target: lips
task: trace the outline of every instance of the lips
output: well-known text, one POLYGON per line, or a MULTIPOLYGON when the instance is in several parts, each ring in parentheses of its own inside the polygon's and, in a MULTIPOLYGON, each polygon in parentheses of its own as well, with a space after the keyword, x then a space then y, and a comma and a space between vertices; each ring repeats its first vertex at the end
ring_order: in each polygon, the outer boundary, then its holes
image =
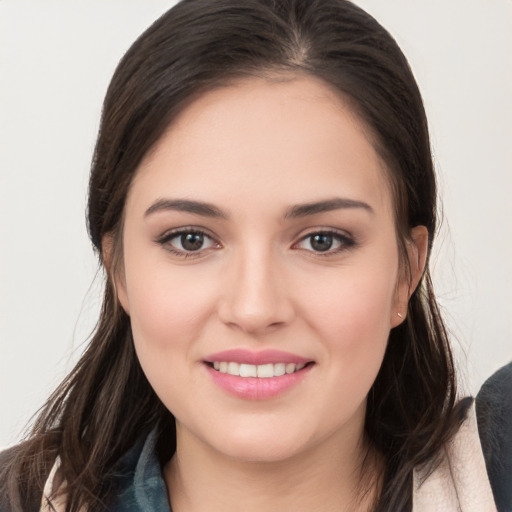
POLYGON ((221 352, 208 356, 204 362, 210 376, 219 387, 230 394, 242 399, 257 400, 269 399, 284 393, 296 385, 308 374, 314 363, 313 361, 290 353, 273 350, 255 352, 239 349, 221 352))

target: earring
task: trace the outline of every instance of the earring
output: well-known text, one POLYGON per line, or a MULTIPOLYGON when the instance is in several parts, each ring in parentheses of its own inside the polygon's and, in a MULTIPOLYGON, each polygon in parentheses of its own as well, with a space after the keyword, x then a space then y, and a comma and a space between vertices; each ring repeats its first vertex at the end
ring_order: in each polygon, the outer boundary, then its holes
POLYGON ((398 311, 397 316, 400 317, 402 319, 403 319, 403 315, 399 312, 398 311))

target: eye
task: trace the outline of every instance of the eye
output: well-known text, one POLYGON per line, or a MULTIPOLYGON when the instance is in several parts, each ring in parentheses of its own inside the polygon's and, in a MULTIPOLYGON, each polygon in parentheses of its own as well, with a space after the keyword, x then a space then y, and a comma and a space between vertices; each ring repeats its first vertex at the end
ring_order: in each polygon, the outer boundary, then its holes
POLYGON ((177 230, 164 234, 157 242, 165 247, 172 253, 182 256, 190 256, 195 254, 196 252, 198 256, 201 252, 214 247, 218 247, 219 245, 214 239, 202 231, 189 229, 177 230))
POLYGON ((321 231, 323 232, 319 232, 311 233, 301 239, 295 246, 297 248, 319 253, 325 253, 332 254, 349 248, 355 245, 355 242, 351 238, 336 232, 321 231))
POLYGON ((190 232, 192 233, 186 233, 176 236, 172 240, 178 249, 188 251, 197 251, 203 248, 207 239, 204 234, 200 233, 190 232))

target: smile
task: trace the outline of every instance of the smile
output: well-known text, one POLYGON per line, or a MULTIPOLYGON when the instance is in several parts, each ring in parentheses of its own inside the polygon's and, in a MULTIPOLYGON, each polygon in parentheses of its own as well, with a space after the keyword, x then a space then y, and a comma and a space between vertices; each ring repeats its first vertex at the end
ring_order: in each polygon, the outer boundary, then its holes
POLYGON ((251 351, 243 349, 235 349, 212 354, 203 361, 204 365, 213 383, 223 391, 234 397, 245 400, 265 400, 280 396, 295 388, 308 376, 315 365, 315 361, 295 354, 276 350, 251 351))
POLYGON ((305 367, 305 363, 294 364, 296 363, 270 363, 257 365, 253 364, 237 363, 238 362, 213 361, 213 368, 221 373, 247 378, 249 377, 268 378, 279 377, 288 374, 292 374, 300 370, 305 367))

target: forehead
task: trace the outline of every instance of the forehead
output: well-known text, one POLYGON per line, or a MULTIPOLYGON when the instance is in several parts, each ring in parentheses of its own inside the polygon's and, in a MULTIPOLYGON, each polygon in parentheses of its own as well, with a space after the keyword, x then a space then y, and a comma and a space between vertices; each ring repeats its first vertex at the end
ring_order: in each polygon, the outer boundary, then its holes
POLYGON ((227 201, 235 195, 247 194, 250 198, 293 203, 308 201, 327 194, 349 196, 355 199, 370 198, 386 210, 390 209, 391 198, 384 164, 372 145, 368 130, 351 108, 349 103, 320 80, 312 77, 295 77, 281 80, 269 80, 261 78, 245 79, 205 93, 184 108, 140 165, 135 177, 131 193, 141 189, 147 193, 174 194, 196 197, 205 194, 201 199, 227 201))

